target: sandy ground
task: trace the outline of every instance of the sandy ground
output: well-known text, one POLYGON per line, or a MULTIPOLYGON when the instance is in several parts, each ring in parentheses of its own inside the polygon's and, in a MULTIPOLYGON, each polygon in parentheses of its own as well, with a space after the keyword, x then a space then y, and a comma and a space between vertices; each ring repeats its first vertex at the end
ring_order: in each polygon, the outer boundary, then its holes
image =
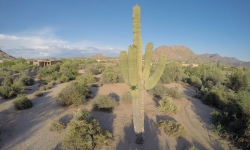
POLYGON ((211 119, 210 113, 213 109, 201 103, 201 101, 192 97, 196 93, 192 87, 184 87, 181 85, 176 83, 165 85, 171 87, 177 86, 179 91, 183 94, 183 98, 172 100, 180 107, 180 111, 175 114, 169 115, 165 115, 156 108, 157 100, 153 98, 149 94, 145 93, 145 143, 142 145, 138 145, 134 143, 135 139, 135 134, 133 130, 132 117, 132 105, 119 100, 119 97, 130 89, 124 84, 106 84, 101 87, 90 87, 94 95, 101 94, 112 94, 117 100, 119 104, 115 110, 111 113, 91 110, 91 100, 89 100, 88 104, 79 106, 61 107, 55 101, 58 94, 68 83, 61 84, 56 86, 50 90, 44 92, 44 97, 35 97, 34 93, 38 88, 38 84, 36 81, 36 84, 30 87, 31 90, 25 91, 34 104, 32 108, 26 110, 16 111, 12 104, 13 99, 5 100, 0 98, 0 150, 56 150, 60 149, 60 143, 65 135, 67 130, 67 129, 61 132, 49 132, 47 125, 51 120, 58 119, 62 121, 66 124, 73 118, 73 112, 80 108, 84 108, 90 110, 94 117, 98 119, 103 128, 112 132, 114 137, 114 141, 109 147, 105 147, 102 149, 116 150, 114 149, 123 150, 175 150, 182 150, 190 145, 194 145, 200 150, 219 150, 223 149, 227 150, 232 149, 227 142, 222 140, 211 131, 211 119), (160 119, 175 120, 181 123, 187 131, 186 137, 177 139, 168 136, 158 129, 156 124, 160 119))

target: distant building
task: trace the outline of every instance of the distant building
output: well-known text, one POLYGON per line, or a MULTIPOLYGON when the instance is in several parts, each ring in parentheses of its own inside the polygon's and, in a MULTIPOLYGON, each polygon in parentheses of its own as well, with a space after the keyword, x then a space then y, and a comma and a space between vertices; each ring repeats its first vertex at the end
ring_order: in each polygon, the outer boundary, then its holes
POLYGON ((44 59, 40 59, 38 60, 30 60, 26 63, 32 64, 38 67, 42 67, 49 66, 56 64, 56 63, 61 62, 61 60, 57 60, 53 59, 52 60, 44 59))
POLYGON ((188 66, 193 67, 198 67, 200 65, 198 64, 182 64, 183 67, 190 67, 188 66))

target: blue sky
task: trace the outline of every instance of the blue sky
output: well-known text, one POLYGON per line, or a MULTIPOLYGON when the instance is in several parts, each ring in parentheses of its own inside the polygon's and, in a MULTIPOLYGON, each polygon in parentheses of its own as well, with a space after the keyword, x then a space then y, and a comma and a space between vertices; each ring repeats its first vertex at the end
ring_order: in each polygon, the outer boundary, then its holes
POLYGON ((31 58, 38 58, 89 56, 100 52, 106 56, 117 56, 121 50, 125 50, 128 46, 132 44, 132 7, 138 3, 141 7, 141 17, 142 39, 144 47, 147 42, 154 42, 154 48, 164 45, 170 46, 173 45, 183 45, 188 47, 196 54, 210 53, 212 54, 217 53, 222 56, 235 57, 241 60, 250 61, 250 0, 244 0, 239 1, 233 0, 211 0, 207 1, 195 0, 159 0, 155 1, 143 0, 107 0, 103 1, 99 0, 66 0, 62 1, 58 0, 44 0, 40 1, 36 0, 0 0, 0 49, 16 57, 31 58))

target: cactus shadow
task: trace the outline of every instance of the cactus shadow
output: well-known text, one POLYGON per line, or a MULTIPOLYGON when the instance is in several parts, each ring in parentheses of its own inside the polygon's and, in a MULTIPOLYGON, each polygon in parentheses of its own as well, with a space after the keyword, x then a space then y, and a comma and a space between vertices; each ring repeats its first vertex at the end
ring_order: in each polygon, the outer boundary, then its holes
POLYGON ((114 120, 116 117, 116 115, 115 114, 104 111, 94 110, 92 108, 91 112, 92 116, 99 121, 99 123, 102 128, 102 129, 110 131, 113 133, 114 128, 113 126, 114 120))
MULTIPOLYGON (((116 147, 116 149, 122 150, 135 149, 165 149, 160 146, 160 142, 159 138, 160 132, 154 120, 149 118, 148 116, 145 116, 144 121, 144 127, 145 131, 143 135, 144 137, 144 144, 137 144, 135 143, 136 137, 136 133, 135 135, 133 124, 131 120, 131 124, 125 127, 124 128, 124 133, 125 133, 124 137, 120 137, 120 141, 118 143, 116 147)), ((166 149, 169 149, 168 145, 167 146, 168 148, 166 149)))

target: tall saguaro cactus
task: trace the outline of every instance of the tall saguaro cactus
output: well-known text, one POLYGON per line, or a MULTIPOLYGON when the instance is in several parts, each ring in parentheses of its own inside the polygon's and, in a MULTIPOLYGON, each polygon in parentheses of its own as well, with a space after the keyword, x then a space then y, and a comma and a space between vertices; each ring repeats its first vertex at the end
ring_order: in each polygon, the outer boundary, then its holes
POLYGON ((132 15, 133 23, 133 45, 129 46, 128 53, 125 51, 121 51, 119 61, 120 59, 120 66, 125 83, 130 87, 130 91, 133 99, 133 118, 134 130, 137 136, 136 143, 143 144, 144 122, 144 99, 143 97, 145 90, 149 90, 153 88, 157 83, 161 76, 164 70, 166 62, 166 56, 161 56, 156 69, 152 76, 150 78, 150 72, 152 56, 153 44, 149 42, 146 46, 144 68, 142 73, 142 48, 140 16, 140 7, 141 6, 137 5, 133 7, 133 17, 132 15))

